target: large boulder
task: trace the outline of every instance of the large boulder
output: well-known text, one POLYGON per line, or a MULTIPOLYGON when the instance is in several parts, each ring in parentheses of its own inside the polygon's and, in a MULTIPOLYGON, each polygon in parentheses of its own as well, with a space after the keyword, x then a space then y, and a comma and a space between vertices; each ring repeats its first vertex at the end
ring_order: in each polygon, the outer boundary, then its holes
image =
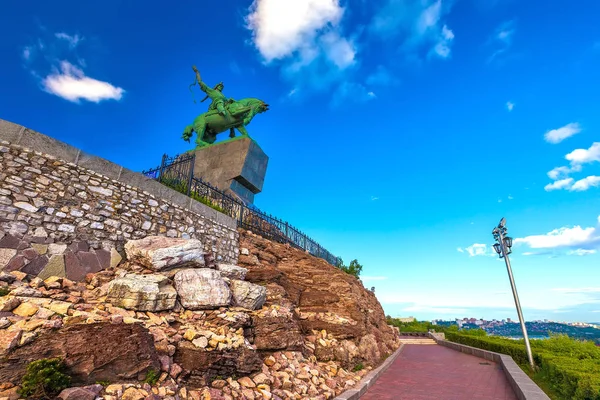
POLYGON ((226 264, 217 264, 217 270, 221 272, 222 277, 225 277, 231 279, 244 280, 248 269, 244 268, 238 266, 226 264))
POLYGON ((177 272, 174 277, 174 281, 175 287, 180 299, 181 304, 184 308, 192 310, 213 309, 230 305, 232 297, 230 289, 217 270, 205 269, 188 269, 177 272))
POLYGON ((124 324, 97 323, 93 324, 77 324, 41 334, 35 341, 13 350, 4 356, 0 365, 0 382, 20 383, 29 363, 39 359, 56 357, 63 358, 73 380, 72 384, 93 384, 100 381, 116 382, 126 380, 137 379, 138 375, 151 369, 158 370, 160 365, 154 344, 154 339, 147 329, 139 324, 124 324))
POLYGON ((177 296, 177 292, 172 286, 168 284, 168 280, 165 276, 159 275, 146 275, 128 274, 123 277, 111 281, 108 288, 106 300, 115 306, 138 311, 161 311, 173 309, 175 307, 177 296))
POLYGON ((262 307, 266 300, 266 288, 262 286, 244 281, 231 279, 230 286, 233 298, 233 305, 241 307, 251 310, 256 310, 262 307))
POLYGON ((185 266, 192 267, 204 267, 205 265, 203 244, 198 240, 194 239, 172 238, 161 236, 149 236, 142 239, 128 241, 125 245, 125 251, 129 260, 156 271, 185 266))

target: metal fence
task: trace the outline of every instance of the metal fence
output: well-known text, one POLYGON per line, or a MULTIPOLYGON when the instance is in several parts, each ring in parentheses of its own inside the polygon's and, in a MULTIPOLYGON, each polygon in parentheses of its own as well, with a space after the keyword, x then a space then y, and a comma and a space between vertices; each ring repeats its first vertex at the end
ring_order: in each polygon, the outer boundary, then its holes
POLYGON ((275 242, 287 244, 306 251, 315 256, 323 259, 337 267, 342 260, 335 256, 305 234, 288 223, 261 211, 253 205, 246 204, 240 199, 227 194, 213 186, 209 183, 194 177, 195 153, 186 153, 172 157, 163 155, 160 167, 141 172, 145 175, 162 183, 233 218, 237 223, 238 227, 249 230, 275 242))

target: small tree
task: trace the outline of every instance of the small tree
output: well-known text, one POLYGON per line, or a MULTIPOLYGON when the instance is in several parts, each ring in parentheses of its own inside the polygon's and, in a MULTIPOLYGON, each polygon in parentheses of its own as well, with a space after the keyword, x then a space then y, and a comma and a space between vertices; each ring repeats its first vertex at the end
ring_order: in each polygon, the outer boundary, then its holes
POLYGON ((362 270, 363 266, 355 259, 351 261, 349 266, 345 266, 342 259, 340 258, 338 262, 338 268, 339 268, 345 272, 358 278, 362 270))
POLYGON ((66 367, 62 360, 57 357, 52 359, 41 359, 30 363, 27 367, 27 373, 23 376, 21 384, 20 394, 25 397, 37 399, 48 399, 53 398, 62 390, 68 387, 71 380, 70 376, 66 374, 66 367))

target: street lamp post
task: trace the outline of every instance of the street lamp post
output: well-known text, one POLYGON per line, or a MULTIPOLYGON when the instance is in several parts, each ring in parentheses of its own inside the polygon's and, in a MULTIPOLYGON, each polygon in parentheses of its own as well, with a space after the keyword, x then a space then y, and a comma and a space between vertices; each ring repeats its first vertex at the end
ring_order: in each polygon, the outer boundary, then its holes
POLYGON ((522 330, 529 362, 533 371, 535 369, 535 365, 533 359, 525 322, 523 316, 517 291, 508 255, 512 252, 512 238, 507 236, 506 235, 507 231, 505 218, 502 218, 498 226, 493 229, 492 233, 496 242, 493 246, 500 258, 504 258, 506 265, 515 302, 518 316, 522 330))

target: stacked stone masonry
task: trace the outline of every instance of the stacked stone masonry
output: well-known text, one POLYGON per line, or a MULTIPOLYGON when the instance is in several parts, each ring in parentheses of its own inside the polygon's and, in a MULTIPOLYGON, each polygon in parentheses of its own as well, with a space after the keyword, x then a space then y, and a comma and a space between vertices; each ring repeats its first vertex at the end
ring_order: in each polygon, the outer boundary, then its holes
POLYGON ((156 182, 104 160, 89 155, 56 140, 0 119, 0 270, 20 270, 34 276, 48 269, 74 280, 82 280, 86 273, 99 271, 119 262, 125 241, 143 238, 150 235, 200 239, 210 260, 236 265, 239 251, 237 226, 232 219, 156 182))

